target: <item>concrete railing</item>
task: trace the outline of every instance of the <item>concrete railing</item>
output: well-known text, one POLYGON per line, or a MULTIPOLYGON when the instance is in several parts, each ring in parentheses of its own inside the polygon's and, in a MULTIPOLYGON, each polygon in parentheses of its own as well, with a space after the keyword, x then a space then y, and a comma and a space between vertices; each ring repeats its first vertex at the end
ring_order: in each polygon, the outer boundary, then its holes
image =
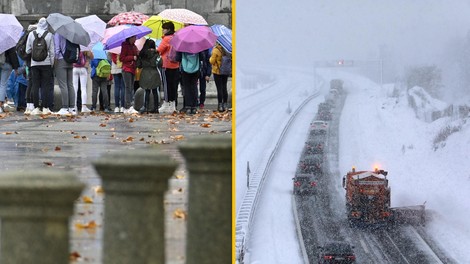
MULTIPOLYGON (((115 153, 108 153, 92 163, 101 177, 105 198, 104 228, 102 264, 136 263, 165 263, 164 232, 164 207, 163 197, 168 188, 168 181, 179 164, 157 148, 151 148, 115 153)), ((1 223, 0 260, 1 264, 20 263, 69 263, 69 218, 73 215, 74 202, 79 196, 85 185, 72 174, 64 171, 50 169, 12 172, 0 175, 0 218, 1 223)), ((231 169, 232 158, 231 136, 215 135, 196 138, 180 144, 179 148, 185 160, 189 175, 189 192, 186 253, 186 263, 200 263, 205 264, 231 263, 231 215, 232 199, 231 169)))

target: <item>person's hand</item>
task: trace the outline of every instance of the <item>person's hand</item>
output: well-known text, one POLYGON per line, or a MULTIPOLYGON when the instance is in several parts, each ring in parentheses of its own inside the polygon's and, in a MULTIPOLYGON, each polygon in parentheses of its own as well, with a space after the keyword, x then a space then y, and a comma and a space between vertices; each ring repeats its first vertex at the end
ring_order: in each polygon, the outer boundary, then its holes
POLYGON ((205 76, 205 79, 208 84, 210 80, 210 77, 209 76, 205 76))

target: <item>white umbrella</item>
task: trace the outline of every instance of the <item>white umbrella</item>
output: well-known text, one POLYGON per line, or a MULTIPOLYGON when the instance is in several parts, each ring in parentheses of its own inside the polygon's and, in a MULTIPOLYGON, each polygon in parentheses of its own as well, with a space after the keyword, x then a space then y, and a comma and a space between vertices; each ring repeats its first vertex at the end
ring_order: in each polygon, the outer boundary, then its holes
POLYGON ((90 45, 86 46, 81 45, 81 50, 91 50, 91 49, 96 43, 101 41, 104 38, 106 26, 106 23, 97 16, 95 15, 90 15, 88 16, 75 19, 75 21, 81 24, 90 37, 90 45))
POLYGON ((17 43, 20 38, 23 28, 19 22, 14 15, 10 14, 0 14, 0 54, 11 48, 16 46, 17 43))

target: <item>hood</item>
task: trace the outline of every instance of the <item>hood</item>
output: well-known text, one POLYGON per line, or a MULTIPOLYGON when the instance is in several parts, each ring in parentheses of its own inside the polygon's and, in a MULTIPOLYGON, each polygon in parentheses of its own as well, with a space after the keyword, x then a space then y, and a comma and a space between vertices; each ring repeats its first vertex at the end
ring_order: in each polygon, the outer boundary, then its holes
POLYGON ((39 36, 42 36, 48 29, 48 24, 46 18, 42 17, 43 18, 40 18, 38 23, 37 26, 37 30, 36 30, 39 36))

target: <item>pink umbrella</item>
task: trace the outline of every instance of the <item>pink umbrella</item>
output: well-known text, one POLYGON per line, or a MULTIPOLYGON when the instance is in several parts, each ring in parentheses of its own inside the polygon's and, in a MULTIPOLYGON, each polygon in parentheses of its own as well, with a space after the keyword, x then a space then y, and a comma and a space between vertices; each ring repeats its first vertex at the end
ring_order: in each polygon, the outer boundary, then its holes
POLYGON ((205 26, 188 26, 182 29, 181 29, 175 33, 173 38, 171 39, 170 44, 174 47, 176 51, 182 52, 195 53, 208 49, 214 46, 218 37, 211 31, 211 29, 205 26))
MULTIPOLYGON (((104 37, 101 42, 104 44, 105 44, 108 39, 112 36, 127 28, 131 27, 131 25, 121 25, 117 26, 108 28, 105 30, 104 37)), ((146 40, 145 38, 141 38, 137 40, 136 40, 135 44, 139 50, 141 50, 146 40)), ((108 50, 108 52, 119 54, 121 53, 121 47, 118 47, 108 50)))
POLYGON ((124 12, 117 15, 112 18, 107 24, 112 26, 119 25, 129 24, 136 25, 142 25, 149 17, 143 13, 131 11, 129 12, 124 12))
POLYGON ((168 9, 164 10, 158 14, 161 18, 165 20, 169 20, 179 22, 184 24, 203 25, 208 25, 207 21, 200 15, 190 10, 181 8, 175 8, 173 9, 168 9))

